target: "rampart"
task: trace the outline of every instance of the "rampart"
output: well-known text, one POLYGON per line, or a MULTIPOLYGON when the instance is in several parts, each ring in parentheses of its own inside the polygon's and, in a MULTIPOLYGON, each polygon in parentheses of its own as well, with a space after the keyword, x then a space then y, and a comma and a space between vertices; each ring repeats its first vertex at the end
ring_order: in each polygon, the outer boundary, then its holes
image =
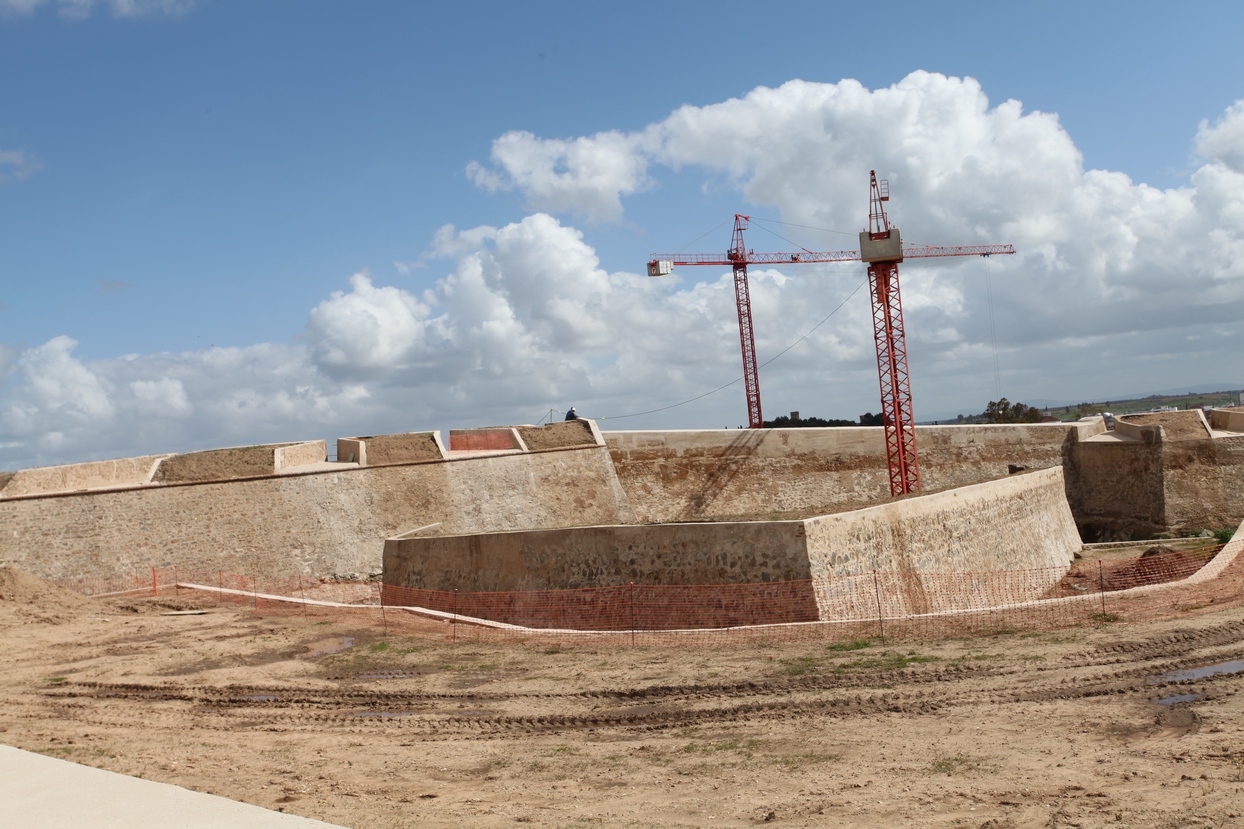
MULTIPOLYGON (((750 430, 604 432, 620 479, 641 522, 761 518, 798 518, 871 506, 890 499, 883 429, 879 427, 750 430)), ((1072 444, 1106 430, 1101 418, 1079 423, 993 426, 921 426, 917 432, 924 491, 934 492, 1006 477, 1016 471, 1063 466, 1072 444)))
MULTIPOLYGON (((0 475, 0 557, 46 577, 88 575, 167 565, 317 576, 374 574, 380 570, 384 539, 432 524, 431 535, 565 528, 602 524, 683 524, 691 522, 796 521, 895 502, 889 494, 881 428, 632 432, 600 433, 590 420, 461 432, 505 432, 504 439, 470 439, 470 446, 447 452, 434 432, 341 439, 338 463, 325 462, 322 440, 36 469, 0 475)), ((1122 419, 1123 428, 1107 433, 1100 418, 1072 424, 918 427, 925 493, 943 492, 1032 470, 1063 468, 1066 497, 1085 541, 1144 537, 1152 533, 1236 526, 1244 517, 1244 434, 1224 428, 1240 424, 1239 410, 1212 411, 1208 423, 1196 412, 1122 419)), ((765 579, 784 570, 776 550, 771 557, 717 563, 716 579, 765 579)), ((729 548, 730 541, 704 526, 671 534, 668 543, 686 544, 695 531, 703 534, 702 550, 729 548)), ((784 532, 781 523, 767 525, 776 539, 784 532)), ((600 578, 624 573, 606 568, 595 571, 600 578)))
MULTIPOLYGON (((820 585, 836 583, 826 577, 861 575, 875 570, 904 576, 904 591, 887 599, 889 612, 924 612, 947 609, 940 593, 923 589, 921 574, 1039 569, 1043 575, 1028 586, 1028 599, 1041 595, 1064 573, 1081 544, 1064 495, 1062 470, 1054 468, 852 512, 797 521, 579 527, 566 529, 394 539, 385 542, 384 582, 393 587, 470 592, 545 590, 628 584, 721 584, 819 579, 820 585)), ((821 619, 843 617, 858 599, 823 590, 816 597, 821 619)), ((870 583, 853 582, 868 588, 868 604, 874 602, 870 583)))
POLYGON ((270 575, 366 576, 380 572, 384 538, 439 521, 444 532, 463 533, 632 521, 634 517, 604 447, 590 446, 517 455, 480 456, 446 461, 359 468, 128 489, 0 500, 0 559, 47 578, 110 575, 153 566, 178 566, 270 575))
POLYGON ((1068 495, 1085 541, 1100 541, 1141 537, 1151 534, 1235 527, 1244 517, 1244 433, 1224 429, 1228 424, 1244 428, 1244 413, 1239 410, 1214 410, 1208 422, 1199 410, 1120 417, 1113 432, 1091 437, 1074 445, 1067 464, 1068 495))
POLYGON ((344 438, 337 440, 337 458, 339 462, 356 463, 360 466, 406 463, 444 459, 446 454, 438 432, 416 432, 390 435, 344 438))
POLYGON ((66 492, 137 486, 149 483, 158 466, 169 455, 154 455, 134 458, 129 458, 60 466, 26 469, 12 473, 6 482, 0 478, 0 497, 6 498, 44 494, 54 492, 66 492))
POLYGON ((260 445, 208 450, 165 457, 159 464, 151 480, 163 484, 211 481, 252 477, 275 474, 298 467, 325 462, 325 440, 293 443, 260 445))

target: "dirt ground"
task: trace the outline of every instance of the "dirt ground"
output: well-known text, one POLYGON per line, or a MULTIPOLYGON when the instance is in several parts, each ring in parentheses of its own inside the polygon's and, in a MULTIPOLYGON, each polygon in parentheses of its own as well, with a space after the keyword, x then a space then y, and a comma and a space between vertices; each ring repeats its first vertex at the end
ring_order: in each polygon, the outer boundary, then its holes
POLYGON ((1244 671, 1163 683, 1170 672, 1244 659, 1244 610, 1234 608, 1175 622, 931 642, 777 643, 684 649, 582 642, 452 640, 444 623, 390 617, 388 631, 357 618, 265 616, 170 592, 158 598, 86 599, 10 570, 0 570, 0 743, 353 827, 657 827, 782 826, 937 827, 1244 827, 1244 671), (200 608, 202 615, 165 615, 200 608))

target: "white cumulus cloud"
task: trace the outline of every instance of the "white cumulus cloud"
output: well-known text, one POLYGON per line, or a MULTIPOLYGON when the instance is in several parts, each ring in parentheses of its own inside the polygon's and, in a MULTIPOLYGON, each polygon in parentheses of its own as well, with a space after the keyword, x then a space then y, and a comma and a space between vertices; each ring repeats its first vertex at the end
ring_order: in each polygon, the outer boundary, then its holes
MULTIPOLYGON (((685 106, 639 131, 550 139, 514 132, 497 138, 489 165, 469 169, 474 183, 488 190, 518 189, 538 211, 503 226, 441 227, 417 260, 420 283, 401 287, 361 273, 312 309, 294 345, 262 343, 246 347, 86 361, 73 357, 74 341, 62 336, 30 349, 0 348, 0 467, 298 438, 532 421, 573 404, 608 428, 735 426, 745 417, 738 385, 683 407, 666 410, 740 376, 740 355, 732 275, 724 268, 685 269, 660 281, 603 265, 587 234, 553 214, 585 217, 590 222, 619 220, 627 197, 674 175, 737 188, 741 201, 775 208, 787 222, 844 231, 857 231, 866 223, 868 170, 891 181, 890 214, 908 242, 930 244, 1014 243, 1019 254, 987 260, 907 260, 900 271, 917 418, 956 409, 978 412, 995 394, 995 358, 1002 392, 1012 400, 1150 391, 1210 380, 1241 384, 1236 340, 1244 302, 1244 102, 1188 132, 1200 164, 1182 186, 1161 190, 1110 170, 1086 170, 1074 142, 1053 113, 1026 112, 1017 100, 992 105, 976 81, 918 72, 885 89, 794 81, 707 106, 685 106), (634 420, 617 417, 652 410, 663 412, 634 420)), ((749 271, 757 350, 762 366, 761 391, 768 417, 794 410, 826 417, 851 417, 877 409, 876 365, 863 265, 855 264, 756 269, 749 271)), ((838 235, 822 247, 844 247, 838 235)))

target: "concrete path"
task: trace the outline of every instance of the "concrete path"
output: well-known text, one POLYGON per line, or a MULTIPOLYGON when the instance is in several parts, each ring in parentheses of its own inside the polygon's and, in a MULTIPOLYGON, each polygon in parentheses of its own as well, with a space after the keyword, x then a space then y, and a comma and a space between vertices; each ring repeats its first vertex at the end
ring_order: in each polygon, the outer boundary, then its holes
POLYGON ((139 827, 161 829, 342 829, 333 824, 286 814, 175 786, 136 778, 0 745, 0 824, 15 829, 115 829, 139 827))

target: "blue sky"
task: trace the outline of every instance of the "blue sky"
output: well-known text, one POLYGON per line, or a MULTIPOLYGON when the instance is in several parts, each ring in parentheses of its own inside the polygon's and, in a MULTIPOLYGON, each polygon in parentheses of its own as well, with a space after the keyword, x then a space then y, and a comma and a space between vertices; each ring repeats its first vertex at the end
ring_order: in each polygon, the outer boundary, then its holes
MULTIPOLYGON (((962 4, 687 3, 391 3, 0 0, 0 415, 0 468, 276 440, 531 421, 553 407, 608 418, 678 403, 738 376, 737 332, 727 279, 707 267, 658 284, 640 276, 652 251, 723 249, 730 228, 694 240, 738 212, 850 234, 863 224, 870 166, 892 179, 894 212, 908 240, 931 243, 1015 242, 1016 260, 904 267, 917 418, 981 410, 991 397, 1078 399, 1207 382, 1244 385, 1233 344, 1244 297, 1240 195, 1244 80, 1236 37, 1244 28, 1244 7, 1234 3, 962 4), (1206 260, 1189 268, 1182 243, 1206 260)), ((767 417, 788 412, 852 418, 878 406, 865 294, 857 292, 841 312, 760 374, 767 417)), ((863 268, 754 274, 759 359, 768 359, 806 333, 858 287, 863 268)), ((606 420, 605 428, 721 427, 747 420, 739 387, 648 417, 606 420)), ((790 242, 754 231, 756 249, 853 247, 851 237, 769 224, 790 242)))

